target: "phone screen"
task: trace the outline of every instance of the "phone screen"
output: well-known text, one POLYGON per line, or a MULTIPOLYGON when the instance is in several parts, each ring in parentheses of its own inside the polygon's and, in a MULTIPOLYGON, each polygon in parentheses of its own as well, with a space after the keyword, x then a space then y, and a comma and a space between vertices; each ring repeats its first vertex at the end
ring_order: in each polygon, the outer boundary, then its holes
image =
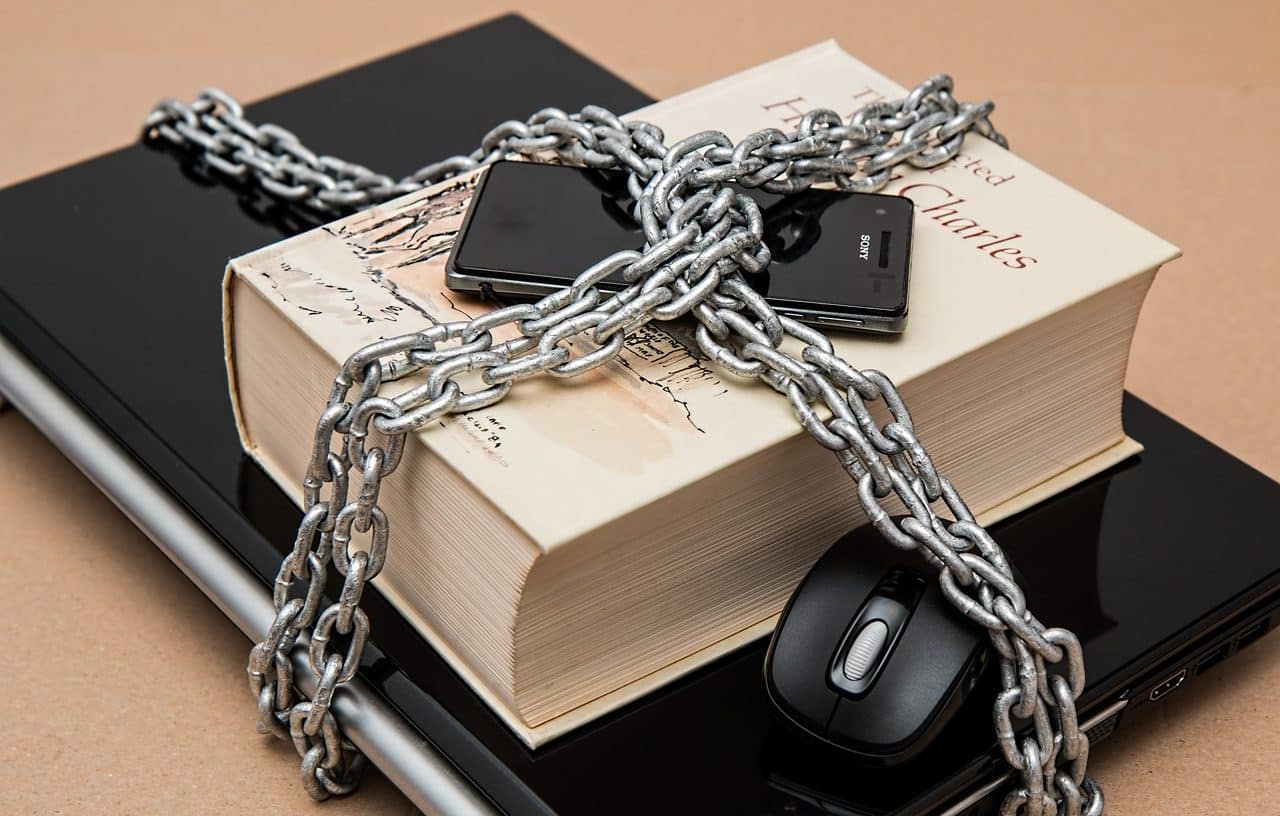
MULTIPOLYGON (((565 286, 590 265, 622 249, 642 249, 645 238, 629 213, 634 203, 627 193, 624 173, 518 162, 493 164, 480 186, 454 250, 452 265, 455 272, 492 282, 497 293, 505 293, 500 283, 511 280, 565 286)), ((778 308, 814 309, 835 314, 899 316, 906 312, 912 209, 911 201, 902 197, 815 190, 784 196, 740 187, 760 205, 765 223, 765 240, 774 258, 766 273, 745 275, 750 283, 778 308)), ((604 283, 622 287, 621 277, 604 283)))

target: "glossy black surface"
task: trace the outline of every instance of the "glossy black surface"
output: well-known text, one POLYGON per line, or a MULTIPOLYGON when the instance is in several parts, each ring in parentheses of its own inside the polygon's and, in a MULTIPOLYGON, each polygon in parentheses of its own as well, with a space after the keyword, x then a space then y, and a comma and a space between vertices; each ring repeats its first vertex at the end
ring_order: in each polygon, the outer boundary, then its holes
MULTIPOLYGON (((458 271, 471 275, 567 285, 583 270, 615 252, 643 248, 643 234, 629 213, 632 203, 626 191, 624 174, 510 161, 492 167, 478 189, 451 261, 458 271)), ((907 198, 817 190, 786 196, 739 188, 754 199, 763 212, 765 241, 774 255, 768 272, 751 278, 752 285, 779 307, 812 307, 831 312, 896 316, 906 311, 913 204, 907 198)), ((619 272, 604 280, 618 287, 625 283, 619 272)))
POLYGON ((865 526, 845 536, 822 556, 797 589, 784 612, 768 651, 765 667, 768 694, 784 716, 820 740, 828 741, 870 765, 900 764, 924 751, 956 712, 978 678, 977 671, 989 648, 985 633, 971 624, 947 601, 921 557, 886 546, 873 527, 865 526), (852 679, 844 672, 844 658, 861 628, 877 620, 886 626, 887 640, 866 676, 852 679))
MULTIPOLYGON (((221 346, 219 283, 226 259, 274 240, 306 219, 179 171, 174 156, 134 146, 1 191, 0 324, 7 338, 47 373, 267 583, 298 521, 298 511, 239 451, 227 398, 221 346)), ((926 812, 947 793, 965 789, 997 766, 981 687, 927 753, 900 768, 868 772, 837 753, 809 743, 773 715, 762 685, 764 641, 746 647, 615 714, 534 752, 523 747, 375 591, 365 595, 377 646, 367 651, 363 674, 499 805, 510 813, 805 813, 832 801, 849 813, 926 812)), ((1072 627, 1084 640, 1090 668, 1090 706, 1146 684, 1144 669, 1183 659, 1171 652, 1253 598, 1264 604, 1276 586, 1280 553, 1272 533, 1280 516, 1280 487, 1134 399, 1124 404, 1128 431, 1149 446, 1143 457, 994 530, 1023 571, 1033 606, 1043 620, 1072 627), (1190 513, 1203 505, 1222 512, 1190 513)), ((445 153, 466 150, 493 122, 553 104, 572 110, 591 101, 625 112, 647 101, 641 94, 517 18, 507 18, 251 106, 252 117, 277 121, 301 133, 317 148, 399 173, 445 153)), ((251 732, 251 705, 245 700, 245 751, 263 750, 251 732)))
MULTIPOLYGON (((5 320, 6 328, 25 318, 36 331, 22 334, 19 342, 69 354, 76 366, 54 372, 75 396, 169 483, 193 476, 212 491, 189 497, 202 515, 234 513, 241 454, 228 400, 223 362, 220 283, 227 260, 316 224, 315 217, 267 201, 255 193, 227 186, 165 151, 136 145, 6 189, 0 197, 0 245, 4 245, 0 289, 21 316, 5 320)), ((518 17, 510 16, 249 105, 246 114, 256 122, 272 121, 298 133, 315 152, 350 158, 397 177, 439 157, 469 151, 497 120, 524 116, 549 104, 573 111, 592 102, 626 112, 652 100, 518 17)), ((158 75, 156 98, 171 91, 158 75)))

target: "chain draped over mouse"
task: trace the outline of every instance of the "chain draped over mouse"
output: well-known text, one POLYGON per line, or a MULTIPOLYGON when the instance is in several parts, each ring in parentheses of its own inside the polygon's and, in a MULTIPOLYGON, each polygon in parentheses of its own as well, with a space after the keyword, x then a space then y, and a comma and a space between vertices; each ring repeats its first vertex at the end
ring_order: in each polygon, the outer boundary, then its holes
POLYGON ((541 374, 572 378, 616 358, 629 334, 650 322, 693 317, 698 348, 715 364, 742 378, 758 378, 788 399, 802 428, 835 456, 857 486, 857 497, 872 524, 892 546, 917 552, 936 569, 943 594, 960 612, 987 630, 1000 666, 1001 688, 994 705, 995 732, 1005 758, 1019 780, 1001 804, 1005 816, 1095 816, 1103 811, 1103 793, 1086 772, 1090 741, 1079 727, 1075 705, 1086 683, 1080 642, 1069 630, 1046 627, 1030 612, 1005 555, 929 457, 897 388, 883 372, 857 369, 837 354, 823 333, 776 312, 746 281, 770 265, 758 204, 726 184, 790 194, 824 182, 849 192, 880 191, 900 165, 928 169, 954 157, 969 131, 1007 145, 988 119, 995 105, 957 102, 949 76, 937 75, 916 86, 904 99, 868 104, 846 120, 829 109, 808 112, 793 133, 762 129, 734 143, 723 132, 703 131, 668 145, 660 128, 589 105, 573 115, 552 107, 494 127, 473 153, 430 164, 400 181, 331 156, 317 156, 283 127, 249 123, 235 99, 207 89, 191 104, 162 101, 145 121, 144 138, 185 150, 228 179, 328 217, 363 209, 513 155, 628 173, 627 183, 646 242, 643 251, 618 252, 582 272, 571 285, 544 298, 369 344, 355 352, 340 369, 317 426, 304 485, 304 517, 274 584, 275 620, 250 655, 248 673, 259 711, 258 730, 291 740, 302 757, 302 782, 316 799, 353 790, 366 760, 342 733, 331 708, 334 693, 356 673, 370 629, 360 596, 386 562, 390 522, 378 503, 381 482, 401 464, 407 436, 446 416, 493 405, 523 378, 541 374), (307 660, 319 683, 309 701, 294 686, 292 652, 308 634, 307 660), (330 563, 344 579, 337 601, 321 609, 330 563), (596 285, 617 271, 627 287, 611 294, 596 285), (896 518, 880 502, 895 496, 907 512, 896 518), (352 471, 360 474, 358 495, 348 496, 352 471), (870 406, 879 401, 888 421, 877 421, 870 406), (332 643, 335 632, 347 639, 345 654, 332 643), (515 339, 496 340, 499 328, 517 332, 515 339), (484 385, 465 392, 459 376, 484 385))

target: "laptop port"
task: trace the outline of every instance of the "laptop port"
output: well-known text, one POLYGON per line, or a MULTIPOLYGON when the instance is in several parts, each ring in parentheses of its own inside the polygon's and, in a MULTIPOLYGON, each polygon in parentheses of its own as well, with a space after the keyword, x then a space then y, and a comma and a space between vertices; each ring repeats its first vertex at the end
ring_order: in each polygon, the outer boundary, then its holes
POLYGON ((1152 702, 1157 701, 1175 690, 1182 685, 1188 674, 1187 669, 1183 668, 1165 680, 1154 687, 1150 693, 1149 698, 1152 702))
POLYGON ((1114 733, 1120 717, 1120 712, 1116 712, 1090 728, 1085 732, 1091 746, 1096 745, 1108 738, 1114 733))
POLYGON ((1200 675, 1212 668, 1225 659, 1229 655, 1230 649, 1230 643, 1224 643, 1212 652, 1202 657, 1197 663, 1195 669, 1195 674, 1200 675))
POLYGON ((1242 649, 1258 640, 1269 631, 1269 620, 1264 619, 1251 626, 1236 639, 1237 649, 1242 649))

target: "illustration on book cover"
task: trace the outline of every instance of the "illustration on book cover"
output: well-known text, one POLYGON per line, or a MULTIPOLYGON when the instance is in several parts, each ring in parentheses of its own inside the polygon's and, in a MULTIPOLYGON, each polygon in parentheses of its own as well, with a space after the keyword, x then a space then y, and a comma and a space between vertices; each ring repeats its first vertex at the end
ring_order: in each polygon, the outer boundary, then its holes
MULTIPOLYGON (((479 176, 475 174, 454 179, 383 207, 370 210, 321 228, 310 241, 297 242, 259 273, 269 280, 269 293, 305 321, 308 333, 322 338, 333 337, 333 349, 353 349, 372 341, 447 322, 468 320, 497 306, 471 294, 452 291, 445 286, 445 266, 479 176)), ((698 348, 690 331, 681 326, 649 324, 628 337, 623 354, 590 377, 593 396, 613 403, 613 410, 601 415, 628 418, 639 412, 664 431, 661 435, 707 434, 708 422, 700 421, 699 408, 725 394, 729 388, 698 348)), ((502 403, 477 414, 446 418, 440 422, 465 432, 499 464, 504 464, 504 444, 516 422, 502 403)), ((517 336, 517 330, 512 325, 494 333, 496 342, 517 336)), ((555 437, 557 429, 543 426, 536 431, 555 437)), ((530 412, 521 412, 520 419, 527 420, 530 412)), ((577 338, 570 345, 585 344, 577 338)))

